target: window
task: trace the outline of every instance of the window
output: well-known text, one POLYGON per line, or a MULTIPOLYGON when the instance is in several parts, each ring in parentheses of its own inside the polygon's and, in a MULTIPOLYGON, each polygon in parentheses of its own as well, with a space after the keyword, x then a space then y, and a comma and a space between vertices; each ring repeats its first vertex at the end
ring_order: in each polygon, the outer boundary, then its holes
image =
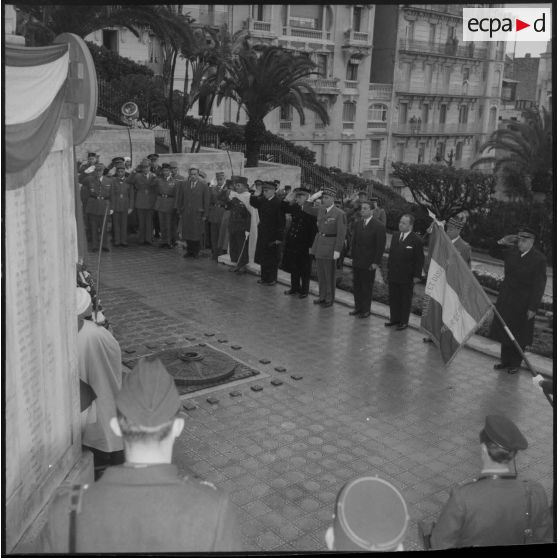
POLYGON ((425 66, 424 73, 424 77, 425 81, 426 91, 429 92, 430 90, 432 79, 432 75, 433 73, 431 64, 426 64, 425 66))
POLYGON ((445 154, 446 148, 445 142, 440 142, 437 144, 436 153, 436 159, 441 160, 445 158, 445 154))
POLYGON ((408 104, 406 103, 400 103, 399 108, 399 124, 406 124, 407 122, 408 104))
POLYGON ((353 63, 349 62, 347 66, 346 79, 349 81, 357 81, 358 77, 358 64, 353 63))
POLYGON ((444 84, 445 88, 449 89, 451 80, 451 67, 445 67, 444 70, 444 84))
POLYGON ((430 107, 429 104, 424 104, 422 105, 422 109, 421 116, 422 124, 427 124, 429 119, 429 111, 430 107))
POLYGON ((468 118, 468 106, 466 105, 461 105, 459 109, 459 120, 458 120, 460 124, 467 124, 468 118))
POLYGON ((387 106, 382 104, 370 104, 368 110, 368 121, 379 122, 387 122, 387 106))
POLYGON ((253 5, 252 8, 252 17, 257 21, 264 21, 264 6, 262 5, 253 5))
POLYGON ((362 17, 362 7, 358 6, 354 6, 353 9, 353 26, 352 24, 353 31, 359 32, 361 31, 362 17))
POLYGON ((316 155, 315 160, 317 165, 325 166, 326 161, 325 160, 325 144, 313 144, 312 146, 314 151, 316 155))
POLYGON ((470 76, 470 69, 468 68, 464 68, 463 71, 463 81, 468 81, 470 76))
POLYGON ((396 149, 396 162, 403 162, 404 159, 405 145, 404 143, 398 143, 396 149))
POLYGON ((439 123, 441 124, 445 124, 446 120, 447 109, 447 105, 446 104, 442 104, 440 107, 439 119, 439 123))
POLYGON ((109 50, 116 53, 118 52, 118 31, 114 30, 103 30, 102 33, 103 46, 109 50))
POLYGON ((343 105, 343 122, 354 122, 356 117, 356 102, 346 101, 343 105))
POLYGON ((323 5, 292 4, 290 6, 289 25, 293 27, 312 29, 322 29, 323 5))
POLYGON ((461 161, 462 159, 463 144, 462 142, 458 142, 456 145, 455 152, 455 161, 461 161))
POLYGON ((417 163, 420 164, 424 163, 425 151, 425 145, 424 143, 420 143, 419 146, 418 152, 417 163))
POLYGON ((430 44, 434 44, 435 43, 436 35, 436 24, 432 23, 430 23, 429 28, 429 42, 430 44))
POLYGON ((317 69, 321 77, 328 77, 328 56, 329 55, 320 53, 316 55, 316 57, 317 69))
POLYGON ((379 166, 380 162, 380 156, 381 152, 382 140, 373 139, 371 142, 371 151, 370 162, 371 166, 379 166))
POLYGON ((414 22, 409 22, 407 26, 406 35, 406 37, 407 39, 412 41, 414 38, 415 27, 414 22))
POLYGON ((288 106, 286 107, 281 107, 280 112, 280 120, 285 121, 292 121, 293 117, 293 110, 292 106, 288 106))

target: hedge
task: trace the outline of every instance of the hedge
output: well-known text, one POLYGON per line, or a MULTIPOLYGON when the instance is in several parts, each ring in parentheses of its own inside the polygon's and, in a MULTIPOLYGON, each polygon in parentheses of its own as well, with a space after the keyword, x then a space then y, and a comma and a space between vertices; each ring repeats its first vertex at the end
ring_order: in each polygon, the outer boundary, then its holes
POLYGON ((130 74, 140 74, 153 77, 154 73, 144 65, 136 63, 130 59, 121 56, 109 50, 103 46, 98 45, 89 41, 85 41, 88 47, 93 59, 98 78, 107 81, 118 79, 130 74))

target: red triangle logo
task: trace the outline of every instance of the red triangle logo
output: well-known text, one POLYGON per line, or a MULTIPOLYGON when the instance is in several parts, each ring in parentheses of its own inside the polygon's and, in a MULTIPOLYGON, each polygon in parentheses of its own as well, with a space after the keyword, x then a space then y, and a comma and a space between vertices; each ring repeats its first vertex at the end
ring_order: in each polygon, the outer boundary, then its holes
POLYGON ((521 20, 516 18, 516 32, 526 28, 531 26, 527 23, 521 20))

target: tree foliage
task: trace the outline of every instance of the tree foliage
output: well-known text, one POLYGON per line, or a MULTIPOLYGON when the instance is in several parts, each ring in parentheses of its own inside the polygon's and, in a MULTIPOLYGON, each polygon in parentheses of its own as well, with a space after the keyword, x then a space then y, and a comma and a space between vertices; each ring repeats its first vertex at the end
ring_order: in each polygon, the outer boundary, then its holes
POLYGON ((305 121, 304 109, 308 109, 316 113, 325 124, 330 123, 327 111, 318 98, 314 90, 307 80, 316 73, 316 66, 307 55, 284 50, 282 47, 265 46, 259 52, 254 49, 244 49, 234 58, 220 89, 217 100, 219 104, 225 96, 234 99, 247 114, 246 135, 246 155, 248 167, 258 166, 259 149, 265 133, 264 117, 276 109, 294 109, 299 116, 302 125, 305 121))
POLYGON ((529 109, 523 112, 523 121, 505 121, 506 127, 493 132, 489 138, 481 147, 482 156, 473 163, 472 168, 476 168, 484 165, 494 165, 494 171, 524 177, 526 188, 534 192, 550 193, 553 186, 553 161, 555 150, 552 114, 543 107, 539 109, 529 109))
POLYGON ((144 65, 135 62, 130 59, 123 57, 101 45, 98 45, 89 41, 85 41, 92 56, 98 78, 109 82, 115 79, 120 79, 130 75, 143 75, 147 77, 153 77, 153 71, 144 65))
POLYGON ((417 204, 428 206, 438 219, 445 220, 463 211, 470 211, 487 204, 494 190, 495 181, 493 176, 481 172, 439 165, 406 164, 401 162, 396 162, 391 164, 394 169, 393 176, 399 178, 410 191, 417 204))

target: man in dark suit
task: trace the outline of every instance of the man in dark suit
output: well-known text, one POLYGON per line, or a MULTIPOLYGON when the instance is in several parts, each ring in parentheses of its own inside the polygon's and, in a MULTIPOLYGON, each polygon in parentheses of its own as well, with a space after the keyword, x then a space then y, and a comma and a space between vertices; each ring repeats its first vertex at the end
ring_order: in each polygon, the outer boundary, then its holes
POLYGON ((385 226, 372 216, 372 201, 365 200, 360 202, 360 218, 353 226, 352 245, 353 291, 355 305, 355 309, 349 314, 361 318, 368 318, 371 314, 372 292, 376 271, 380 266, 386 240, 385 226))
POLYGON ((347 226, 345 212, 334 205, 336 194, 335 189, 325 188, 322 192, 314 193, 303 206, 304 211, 317 217, 318 230, 311 248, 311 252, 316 260, 319 288, 319 298, 313 302, 325 308, 332 307, 335 298, 336 276, 336 263, 340 256, 344 244, 347 226), (322 196, 322 205, 314 208, 311 202, 322 196))
POLYGON ((285 216, 281 206, 282 202, 276 195, 276 184, 272 182, 264 182, 262 187, 257 186, 254 194, 250 198, 250 205, 258 210, 259 218, 257 242, 254 262, 261 265, 261 276, 258 282, 263 285, 271 286, 276 284, 280 253, 279 248, 282 241, 285 225, 285 216))
POLYGON ((399 222, 399 235, 395 234, 392 236, 388 261, 388 278, 390 313, 390 321, 385 323, 386 327, 396 326, 397 331, 407 329, 411 307, 414 284, 421 279, 424 260, 423 243, 419 237, 413 232, 414 218, 411 214, 403 214, 399 222))
POLYGON ((283 210, 292 216, 292 221, 286 236, 285 250, 283 258, 283 267, 291 276, 291 284, 290 289, 285 291, 285 295, 297 295, 300 299, 308 297, 311 268, 311 256, 309 252, 317 231, 316 218, 302 210, 303 206, 311 193, 308 189, 301 187, 288 194, 283 203, 283 210))
MULTIPOLYGON (((534 248, 535 234, 530 228, 522 227, 517 235, 509 235, 498 241, 499 245, 508 247, 504 254, 504 279, 496 303, 496 308, 511 331, 522 350, 533 341, 535 315, 543 296, 546 283, 546 259, 544 255, 534 248)), ((522 355, 518 352, 513 343, 505 332, 499 320, 495 316, 491 329, 491 337, 501 342, 501 352, 500 363, 494 365, 495 370, 507 369, 508 373, 513 374, 517 373, 522 360, 522 355)))

